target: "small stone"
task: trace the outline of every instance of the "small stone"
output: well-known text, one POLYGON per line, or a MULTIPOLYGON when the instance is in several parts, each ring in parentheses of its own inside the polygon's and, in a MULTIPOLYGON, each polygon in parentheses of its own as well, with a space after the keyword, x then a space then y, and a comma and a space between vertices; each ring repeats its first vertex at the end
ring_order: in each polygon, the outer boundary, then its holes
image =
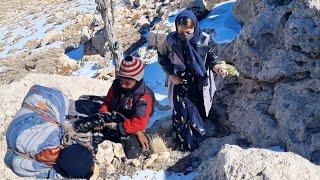
MULTIPOLYGON (((2 73, 6 72, 7 68, 2 66, 0 66, 0 73, 2 73)), ((4 119, 2 118, 0 118, 0 119, 4 119)))
POLYGON ((147 48, 146 47, 142 47, 138 49, 138 53, 139 57, 145 57, 147 50, 147 48))
POLYGON ((166 151, 168 152, 164 152, 160 153, 158 159, 169 159, 170 157, 170 152, 166 151))
POLYGON ((81 40, 84 42, 88 41, 90 39, 91 35, 90 34, 90 30, 88 26, 84 26, 81 30, 81 38, 82 36, 81 40))
POLYGON ((108 164, 107 167, 107 173, 110 174, 114 174, 116 171, 115 167, 111 164, 108 164))
POLYGON ((59 57, 59 59, 60 63, 64 66, 69 66, 71 68, 76 68, 77 66, 77 61, 71 59, 66 55, 62 53, 61 53, 59 57))
POLYGON ((38 48, 39 42, 36 40, 28 40, 24 47, 26 49, 30 49, 28 50, 35 49, 37 46, 38 48))
POLYGON ((51 44, 56 41, 60 39, 59 38, 62 36, 61 32, 59 32, 54 30, 52 31, 51 31, 44 35, 40 42, 41 46, 45 46, 46 45, 51 44))
POLYGON ((146 160, 146 161, 143 168, 145 169, 146 168, 152 165, 158 157, 160 155, 156 154, 151 154, 150 158, 146 160))
POLYGON ((105 165, 111 164, 112 160, 113 162, 114 156, 112 144, 110 141, 105 141, 103 142, 99 145, 97 156, 98 157, 96 157, 100 165, 101 164, 107 164, 105 165))
POLYGON ((113 146, 113 150, 115 157, 117 157, 119 159, 123 158, 121 157, 126 157, 124 152, 122 144, 118 143, 113 143, 112 146, 113 146))
POLYGON ((110 78, 115 76, 115 71, 113 69, 107 68, 106 67, 100 72, 99 72, 98 76, 95 78, 100 79, 110 79, 110 78))
POLYGON ((141 163, 138 159, 133 159, 135 160, 131 160, 133 161, 131 162, 134 167, 138 167, 142 164, 141 163))

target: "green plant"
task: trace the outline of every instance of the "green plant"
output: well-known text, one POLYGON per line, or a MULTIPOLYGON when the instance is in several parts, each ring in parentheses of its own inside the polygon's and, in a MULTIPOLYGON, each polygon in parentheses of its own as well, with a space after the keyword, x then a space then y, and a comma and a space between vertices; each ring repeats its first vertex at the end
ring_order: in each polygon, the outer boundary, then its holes
POLYGON ((226 64, 226 69, 228 73, 229 76, 237 76, 238 78, 239 74, 239 73, 235 66, 228 64, 226 64))

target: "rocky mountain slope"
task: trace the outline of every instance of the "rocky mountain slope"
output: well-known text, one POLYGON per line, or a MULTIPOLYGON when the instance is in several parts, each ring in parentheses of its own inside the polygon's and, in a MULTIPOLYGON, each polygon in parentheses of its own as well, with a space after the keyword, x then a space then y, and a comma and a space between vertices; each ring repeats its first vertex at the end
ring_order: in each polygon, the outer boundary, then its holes
POLYGON ((300 154, 316 163, 320 163, 320 148, 319 144, 320 130, 320 100, 320 20, 319 1, 307 1, 293 0, 277 1, 273 0, 267 1, 255 1, 237 0, 234 6, 234 14, 242 22, 243 26, 238 38, 232 44, 224 44, 219 47, 220 56, 236 66, 240 72, 240 77, 236 80, 225 81, 216 97, 216 110, 222 123, 229 127, 229 131, 239 133, 255 146, 264 147, 279 145, 289 151, 300 154))

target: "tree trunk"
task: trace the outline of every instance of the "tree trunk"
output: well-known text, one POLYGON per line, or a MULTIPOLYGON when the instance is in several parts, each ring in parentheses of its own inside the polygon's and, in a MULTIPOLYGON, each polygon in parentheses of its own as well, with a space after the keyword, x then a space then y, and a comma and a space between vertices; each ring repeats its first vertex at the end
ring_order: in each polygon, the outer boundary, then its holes
POLYGON ((118 74, 119 67, 122 59, 123 59, 123 52, 120 44, 118 40, 115 32, 116 32, 113 24, 114 22, 113 4, 113 0, 94 0, 97 4, 97 9, 101 15, 104 22, 104 29, 106 33, 106 37, 104 37, 105 41, 104 47, 107 47, 111 53, 111 58, 113 59, 113 63, 115 67, 115 76, 119 75, 118 74))

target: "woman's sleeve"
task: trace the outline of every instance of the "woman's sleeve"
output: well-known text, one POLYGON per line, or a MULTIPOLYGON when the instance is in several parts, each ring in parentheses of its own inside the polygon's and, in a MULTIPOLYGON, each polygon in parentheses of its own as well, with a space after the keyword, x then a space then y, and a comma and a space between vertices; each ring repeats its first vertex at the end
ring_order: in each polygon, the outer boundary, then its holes
POLYGON ((212 69, 216 64, 220 64, 224 61, 221 61, 218 55, 217 45, 213 42, 212 38, 210 36, 210 39, 208 45, 210 48, 207 54, 207 57, 206 62, 207 62, 210 69, 212 69))
POLYGON ((167 38, 160 46, 157 51, 158 55, 158 61, 162 68, 165 72, 165 73, 169 75, 174 74, 173 65, 172 66, 171 62, 169 58, 170 50, 167 40, 167 38))

